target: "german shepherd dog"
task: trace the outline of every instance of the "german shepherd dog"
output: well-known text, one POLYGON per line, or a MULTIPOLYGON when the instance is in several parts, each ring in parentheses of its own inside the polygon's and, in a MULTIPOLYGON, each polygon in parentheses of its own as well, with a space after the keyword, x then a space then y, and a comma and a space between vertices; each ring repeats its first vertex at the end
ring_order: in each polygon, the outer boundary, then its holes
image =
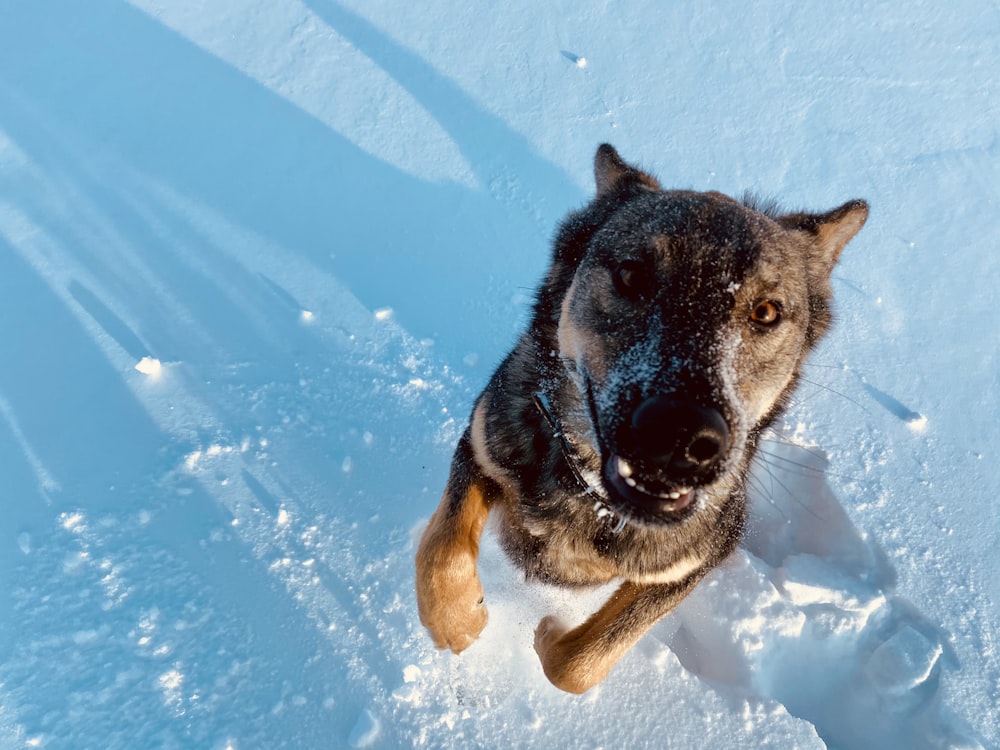
POLYGON ((502 548, 528 578, 565 586, 591 586, 619 579, 621 585, 596 613, 574 628, 549 615, 537 625, 533 642, 548 680, 565 691, 581 693, 598 684, 636 641, 680 602, 738 544, 746 515, 746 476, 763 430, 778 417, 797 381, 803 361, 831 323, 831 272, 842 250, 867 219, 867 203, 853 200, 825 214, 784 213, 749 198, 741 202, 716 192, 664 191, 654 177, 624 162, 612 146, 604 144, 595 155, 596 197, 564 220, 556 235, 551 266, 537 293, 531 322, 475 403, 469 426, 458 443, 444 496, 423 535, 416 556, 416 590, 420 618, 438 647, 460 652, 476 639, 488 620, 477 567, 479 539, 492 510, 502 548))

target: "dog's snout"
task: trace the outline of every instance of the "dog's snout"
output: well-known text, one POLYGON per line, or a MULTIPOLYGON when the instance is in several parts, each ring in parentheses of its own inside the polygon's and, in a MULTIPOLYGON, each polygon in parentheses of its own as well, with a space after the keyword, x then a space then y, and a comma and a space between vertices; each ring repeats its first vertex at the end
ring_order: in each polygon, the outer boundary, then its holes
POLYGON ((630 427, 632 455, 642 462, 660 467, 668 472, 683 475, 709 470, 724 457, 729 443, 729 431, 724 417, 715 409, 667 396, 656 396, 644 400, 632 415, 630 427))

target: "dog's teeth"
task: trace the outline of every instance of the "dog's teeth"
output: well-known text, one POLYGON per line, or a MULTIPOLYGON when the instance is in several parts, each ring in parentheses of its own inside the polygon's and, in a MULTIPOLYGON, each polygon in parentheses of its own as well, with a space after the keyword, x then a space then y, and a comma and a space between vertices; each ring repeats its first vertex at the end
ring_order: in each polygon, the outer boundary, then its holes
POLYGON ((617 471, 621 477, 627 479, 633 475, 633 469, 630 463, 619 456, 617 459, 617 471))
POLYGON ((635 479, 629 476, 623 476, 624 481, 629 487, 633 488, 637 488, 638 484, 635 479))
POLYGON ((674 491, 669 493, 669 498, 673 500, 676 500, 680 498, 681 494, 681 493, 677 491, 674 491))

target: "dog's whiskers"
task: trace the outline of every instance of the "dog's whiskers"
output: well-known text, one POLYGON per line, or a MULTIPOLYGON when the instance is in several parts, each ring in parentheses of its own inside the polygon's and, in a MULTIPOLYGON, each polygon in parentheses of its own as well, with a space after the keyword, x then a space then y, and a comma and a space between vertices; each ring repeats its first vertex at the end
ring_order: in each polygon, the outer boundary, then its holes
MULTIPOLYGON (((838 396, 853 404, 868 414, 872 413, 864 404, 842 392, 828 385, 800 376, 800 381, 809 384, 838 396)), ((803 403, 808 399, 795 399, 799 403, 803 403)), ((815 397, 815 394, 809 398, 815 397)))
POLYGON ((824 475, 827 473, 825 468, 812 466, 781 455, 779 453, 768 451, 761 447, 758 450, 758 454, 766 456, 770 459, 802 470, 803 473, 810 473, 816 475, 824 475))
POLYGON ((793 459, 776 452, 767 450, 758 444, 757 452, 773 459, 799 468, 806 472, 810 472, 849 480, 854 478, 852 475, 830 469, 828 456, 821 450, 804 446, 776 433, 772 433, 772 436, 765 439, 760 442, 773 443, 780 446, 789 446, 806 454, 822 464, 822 466, 812 466, 806 463, 797 462, 793 459))
POLYGON ((807 367, 821 368, 838 371, 845 372, 849 372, 849 370, 843 366, 839 365, 833 365, 810 362, 804 362, 802 366, 807 367))
POLYGON ((546 676, 560 689, 580 694, 598 684, 637 640, 681 601, 707 573, 733 551, 747 515, 747 487, 758 488, 783 517, 803 515, 779 494, 783 491, 814 516, 825 498, 803 494, 822 487, 826 456, 760 449, 760 430, 787 408, 792 388, 799 379, 866 409, 856 400, 824 384, 800 377, 801 363, 828 327, 829 287, 811 281, 828 280, 841 251, 867 219, 868 205, 857 199, 825 213, 780 214, 776 207, 749 199, 745 205, 718 194, 663 190, 656 178, 625 162, 611 146, 603 143, 594 156, 595 197, 588 205, 570 214, 557 230, 550 268, 535 297, 530 324, 477 399, 469 427, 457 444, 445 493, 422 536, 415 558, 418 614, 438 645, 460 651, 477 638, 488 620, 476 564, 480 535, 493 508, 502 548, 527 577, 565 586, 623 581, 582 629, 564 630, 548 616, 539 623, 534 644, 546 676), (768 268, 796 264, 777 287, 768 268), (773 345, 754 345, 768 335, 773 345), (772 336, 778 327, 792 334, 772 336))
POLYGON ((775 499, 773 495, 773 486, 770 490, 766 487, 761 479, 751 474, 748 480, 750 486, 756 488, 760 494, 768 503, 772 507, 780 514, 786 523, 790 523, 792 518, 784 511, 779 503, 775 499))
POLYGON ((766 457, 759 459, 758 463, 767 473, 772 483, 771 493, 772 492, 771 502, 777 508, 777 504, 773 497, 773 484, 777 483, 787 496, 799 505, 803 509, 818 520, 823 520, 823 517, 815 512, 815 510, 801 500, 797 493, 793 492, 791 488, 779 479, 772 470, 772 466, 766 457))

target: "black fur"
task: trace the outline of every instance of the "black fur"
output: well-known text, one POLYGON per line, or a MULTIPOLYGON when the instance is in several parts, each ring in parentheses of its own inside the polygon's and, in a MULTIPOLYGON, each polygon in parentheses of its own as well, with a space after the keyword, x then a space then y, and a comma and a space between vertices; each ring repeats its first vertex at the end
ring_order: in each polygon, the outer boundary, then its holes
POLYGON ((863 224, 868 208, 857 200, 825 214, 782 214, 775 203, 748 196, 741 203, 720 194, 662 190, 653 177, 627 164, 606 144, 595 155, 596 198, 561 222, 554 240, 551 265, 537 293, 531 323, 478 398, 471 425, 458 446, 443 506, 449 512, 432 520, 418 554, 418 594, 422 617, 438 643, 472 642, 485 619, 478 609, 458 610, 447 601, 447 586, 456 586, 469 602, 480 584, 465 560, 479 545, 449 530, 448 518, 471 518, 462 498, 484 496, 505 552, 527 577, 568 586, 626 580, 618 594, 584 624, 569 632, 544 619, 536 634, 536 646, 548 676, 564 690, 582 691, 601 679, 621 653, 733 550, 741 535, 746 515, 745 479, 762 431, 778 417, 797 381, 803 360, 831 323, 829 274, 843 246, 863 224))

